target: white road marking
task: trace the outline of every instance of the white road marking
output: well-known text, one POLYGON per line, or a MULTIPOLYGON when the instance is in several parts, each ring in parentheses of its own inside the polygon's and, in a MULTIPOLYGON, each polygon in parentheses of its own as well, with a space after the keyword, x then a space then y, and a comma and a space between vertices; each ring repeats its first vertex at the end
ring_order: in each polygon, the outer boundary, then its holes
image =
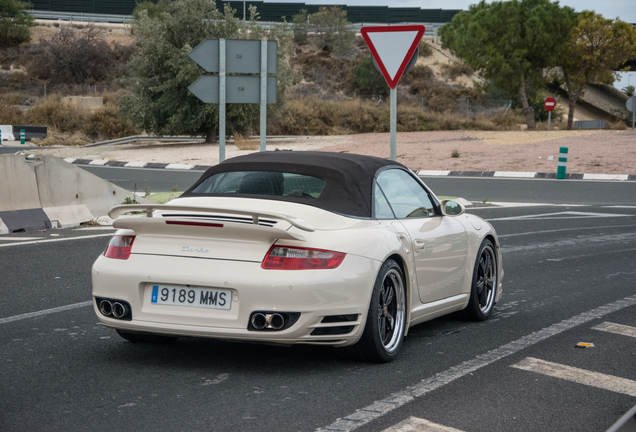
MULTIPOLYGON (((636 233, 625 233, 621 234, 594 235, 584 236, 578 236, 575 238, 566 238, 554 241, 555 242, 546 242, 534 243, 526 245, 512 246, 505 246, 501 248, 502 252, 509 253, 514 252, 543 250, 542 252, 550 248, 563 248, 571 246, 587 245, 590 246, 593 244, 604 244, 608 242, 624 242, 636 239, 636 233)), ((603 253, 613 253, 618 252, 615 250, 613 251, 603 253)), ((594 250, 595 253, 601 253, 595 250, 594 250)), ((561 257, 565 259, 566 257, 561 257)))
POLYGON ((614 206, 604 206, 601 208, 612 208, 629 209, 636 209, 636 206, 617 205, 616 205, 614 206))
POLYGON ((636 305, 636 295, 634 295, 596 308, 550 326, 478 356, 421 381, 417 384, 404 390, 396 392, 383 399, 364 407, 345 417, 338 419, 328 426, 318 429, 319 432, 332 431, 340 431, 345 432, 352 431, 420 397, 425 395, 475 371, 553 336, 611 313, 636 305))
POLYGON ((53 239, 48 239, 31 241, 27 241, 15 243, 4 244, 0 244, 0 247, 21 246, 19 245, 35 244, 52 242, 56 242, 78 240, 102 237, 113 236, 112 231, 111 233, 83 236, 65 238, 53 239))
POLYGON ((583 176, 583 180, 615 180, 624 181, 628 180, 629 175, 623 174, 584 174, 583 176))
POLYGON ((551 230, 547 230, 537 231, 518 233, 498 235, 498 238, 512 237, 528 235, 532 235, 552 233, 567 231, 590 230, 596 230, 614 228, 634 228, 634 225, 616 225, 612 226, 603 226, 587 227, 567 228, 551 230))
POLYGON ((384 430, 383 432, 463 432, 457 429, 437 424, 430 421, 413 416, 384 430))
POLYGON ((607 322, 605 322, 591 328, 593 329, 607 332, 636 338, 636 327, 627 326, 625 325, 607 322))
POLYGON ((92 301, 83 302, 45 310, 29 313, 14 316, 0 319, 0 324, 2 324, 36 317, 69 310, 80 308, 92 305, 92 301))
POLYGON ((496 171, 493 176, 496 177, 500 177, 521 178, 533 178, 536 176, 536 172, 516 172, 496 171))
POLYGON ((496 218, 486 219, 489 221, 504 221, 527 220, 562 220, 588 218, 599 218, 622 217, 632 217, 635 215, 627 214, 597 213, 589 212, 580 212, 569 211, 565 212, 560 212, 532 215, 527 215, 512 217, 496 218))
POLYGON ((585 385, 603 389, 618 393, 636 397, 636 381, 631 380, 601 373, 573 367, 550 362, 530 357, 529 357, 510 367, 537 373, 585 385))
POLYGON ((38 239, 38 237, 0 237, 0 241, 17 241, 15 242, 26 241, 31 240, 38 239))

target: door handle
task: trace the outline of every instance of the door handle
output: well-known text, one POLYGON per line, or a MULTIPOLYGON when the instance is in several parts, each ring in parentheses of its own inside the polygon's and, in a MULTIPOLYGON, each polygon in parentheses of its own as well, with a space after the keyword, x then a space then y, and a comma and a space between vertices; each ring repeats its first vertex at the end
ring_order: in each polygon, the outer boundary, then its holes
POLYGON ((416 253, 420 253, 421 252, 426 248, 426 244, 424 240, 420 239, 415 239, 413 242, 414 246, 414 250, 416 253))

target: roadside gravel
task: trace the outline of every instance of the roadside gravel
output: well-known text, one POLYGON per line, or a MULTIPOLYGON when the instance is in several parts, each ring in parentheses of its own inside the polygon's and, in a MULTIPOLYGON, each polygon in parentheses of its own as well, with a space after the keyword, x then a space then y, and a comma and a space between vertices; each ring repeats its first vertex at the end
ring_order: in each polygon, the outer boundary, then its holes
MULTIPOLYGON (((415 170, 498 171, 556 172, 559 147, 569 147, 568 172, 598 174, 636 174, 636 134, 630 130, 622 131, 604 131, 523 131, 503 132, 481 131, 417 132, 402 132, 397 135, 397 160, 415 170), (450 156, 456 150, 460 157, 450 156)), ((40 148, 30 148, 27 153, 38 154, 49 154, 64 158, 173 163, 193 165, 213 165, 218 163, 218 145, 198 143, 141 143, 117 146, 81 148, 71 147, 50 149, 40 148)), ((389 133, 339 136, 307 136, 268 139, 267 150, 276 150, 349 152, 389 158, 389 133)), ((226 147, 226 159, 255 151, 251 150, 240 150, 230 142, 226 147)), ((256 146, 259 140, 253 140, 256 146)))

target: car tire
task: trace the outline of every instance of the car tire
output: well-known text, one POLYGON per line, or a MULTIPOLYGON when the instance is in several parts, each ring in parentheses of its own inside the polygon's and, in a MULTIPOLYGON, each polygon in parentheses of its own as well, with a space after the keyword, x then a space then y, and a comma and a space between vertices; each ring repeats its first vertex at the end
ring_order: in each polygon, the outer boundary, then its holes
POLYGON ((486 238, 482 243, 476 258, 472 279, 470 297, 468 305, 463 311, 465 318, 474 321, 484 321, 491 315, 495 302, 497 283, 497 265, 495 249, 491 241, 486 238))
POLYGON ((382 265, 375 282, 363 334, 360 340, 354 345, 340 349, 342 355, 364 361, 385 363, 395 360, 402 346, 406 324, 406 295, 405 280, 402 270, 394 260, 389 259, 382 265))
POLYGON ((179 337, 177 336, 169 336, 141 333, 129 332, 120 330, 116 330, 119 335, 124 339, 136 343, 143 343, 166 344, 173 343, 177 341, 179 337))

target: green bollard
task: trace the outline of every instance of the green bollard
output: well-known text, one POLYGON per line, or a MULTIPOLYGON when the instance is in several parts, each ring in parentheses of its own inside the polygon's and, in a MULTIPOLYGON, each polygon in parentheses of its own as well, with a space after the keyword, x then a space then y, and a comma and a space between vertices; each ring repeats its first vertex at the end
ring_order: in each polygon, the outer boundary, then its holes
POLYGON ((566 177, 566 173, 568 153, 568 148, 566 147, 560 147, 560 151, 558 160, 557 179, 565 179, 566 177))
POLYGON ((20 142, 23 146, 25 143, 25 132, 26 131, 22 130, 20 132, 20 142))

